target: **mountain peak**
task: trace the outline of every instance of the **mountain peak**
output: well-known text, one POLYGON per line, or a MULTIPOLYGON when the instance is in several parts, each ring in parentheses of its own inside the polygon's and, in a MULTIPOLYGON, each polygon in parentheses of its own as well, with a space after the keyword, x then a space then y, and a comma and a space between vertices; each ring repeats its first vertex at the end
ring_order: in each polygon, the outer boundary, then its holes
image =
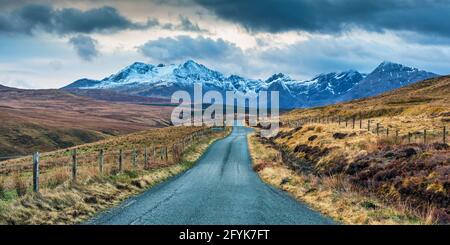
POLYGON ((185 64, 199 64, 193 60, 193 59, 189 59, 185 61, 185 64))
POLYGON ((376 74, 388 72, 392 72, 396 73, 400 72, 410 72, 408 73, 415 72, 426 72, 418 69, 419 68, 410 67, 397 63, 392 62, 388 61, 383 61, 379 66, 374 69, 370 75, 372 74, 376 74))
POLYGON ((266 80, 266 83, 269 83, 279 79, 290 80, 290 77, 282 73, 277 73, 275 74, 274 74, 266 80))
POLYGON ((191 59, 189 59, 181 65, 181 67, 193 73, 209 71, 211 71, 210 69, 203 65, 198 63, 191 59))
POLYGON ((193 67, 199 67, 204 66, 200 64, 191 59, 189 59, 183 63, 183 66, 186 67, 190 66, 193 67))
POLYGON ((128 68, 135 69, 143 69, 151 67, 154 67, 151 65, 147 64, 143 62, 135 62, 129 66, 128 67, 128 68))
POLYGON ((129 66, 131 67, 144 66, 148 65, 147 64, 143 62, 139 62, 137 61, 133 63, 129 66))
POLYGON ((389 70, 396 70, 405 69, 414 70, 418 70, 417 68, 413 68, 411 67, 405 66, 399 63, 396 63, 388 61, 384 61, 378 65, 378 67, 373 71, 382 70, 382 71, 389 70))
POLYGON ((401 64, 389 61, 384 61, 380 63, 379 66, 388 66, 397 65, 401 65, 401 64))

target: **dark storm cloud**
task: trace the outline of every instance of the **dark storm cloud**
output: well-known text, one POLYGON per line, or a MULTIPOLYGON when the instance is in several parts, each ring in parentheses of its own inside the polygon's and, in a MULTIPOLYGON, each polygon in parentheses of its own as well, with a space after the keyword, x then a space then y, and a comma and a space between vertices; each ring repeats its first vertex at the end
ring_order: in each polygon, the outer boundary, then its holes
POLYGON ((188 17, 179 15, 180 23, 178 26, 178 29, 186 31, 197 32, 208 32, 205 30, 200 28, 198 24, 197 23, 193 23, 188 17))
POLYGON ((156 40, 149 41, 140 47, 139 50, 142 54, 153 59, 165 62, 170 62, 187 59, 226 59, 241 53, 242 50, 232 43, 219 39, 215 40, 208 38, 200 37, 194 38, 187 36, 178 36, 174 38, 160 38, 156 40))
POLYGON ((86 61, 91 61, 94 57, 98 56, 97 44, 96 40, 88 36, 82 35, 78 35, 74 37, 72 37, 69 41, 69 43, 73 46, 80 58, 81 58, 86 61))
POLYGON ((350 0, 286 0, 282 1, 274 0, 251 0, 241 1, 219 0, 190 0, 212 11, 219 17, 240 24, 250 31, 255 32, 280 32, 294 30, 322 33, 339 33, 347 30, 352 27, 358 27, 371 31, 398 30, 411 31, 446 36, 450 36, 450 21, 448 21, 448 13, 450 13, 450 1, 446 0, 382 0, 372 1, 350 0))
POLYGON ((170 23, 156 24, 161 28, 166 30, 179 31, 193 32, 200 33, 209 33, 209 31, 205 29, 200 28, 200 26, 196 23, 192 22, 188 17, 181 15, 179 17, 179 22, 178 24, 170 23))
POLYGON ((159 22, 155 19, 150 19, 144 23, 136 23, 121 15, 115 8, 106 6, 98 8, 89 9, 85 11, 74 8, 69 8, 55 9, 48 5, 38 4, 29 4, 5 14, 0 15, 0 32, 9 33, 22 33, 31 34, 37 30, 41 30, 62 35, 66 34, 77 33, 110 32, 118 31, 128 29, 143 29, 159 25, 159 22))

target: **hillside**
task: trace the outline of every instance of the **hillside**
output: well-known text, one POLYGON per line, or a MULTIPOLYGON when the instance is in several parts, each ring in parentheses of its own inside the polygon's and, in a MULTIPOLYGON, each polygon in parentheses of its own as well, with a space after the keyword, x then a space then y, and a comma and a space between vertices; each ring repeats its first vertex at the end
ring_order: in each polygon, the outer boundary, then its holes
MULTIPOLYGON (((450 128, 450 76, 444 76, 415 83, 381 95, 339 104, 302 110, 294 110, 281 116, 282 126, 280 134, 267 142, 283 152, 283 159, 287 167, 300 173, 312 174, 313 178, 325 179, 330 178, 339 180, 338 190, 331 190, 339 192, 339 186, 346 186, 357 191, 356 196, 377 197, 376 203, 388 204, 408 215, 418 216, 423 221, 439 223, 450 223, 450 210, 448 204, 450 200, 450 164, 450 153, 448 129, 450 128)), ((348 216, 349 222, 365 223, 369 220, 380 220, 370 211, 367 217, 348 216)), ((367 211, 379 208, 380 204, 371 203, 369 208, 364 204, 363 209, 367 211)), ((314 193, 319 196, 326 195, 319 191, 314 193)), ((337 206, 334 202, 330 206, 337 206)))
POLYGON ((80 96, 92 98, 98 100, 108 101, 115 102, 124 102, 136 104, 170 104, 170 99, 159 98, 155 98, 142 96, 138 96, 130 95, 106 89, 72 89, 68 88, 64 90, 72 94, 80 96))
POLYGON ((109 136, 124 134, 156 127, 163 127, 169 124, 170 113, 172 108, 163 106, 152 106, 123 103, 117 103, 101 101, 86 97, 79 96, 59 90, 27 90, 11 88, 3 86, 0 89, 0 144, 0 157, 29 154, 35 151, 48 151, 103 139, 109 136))

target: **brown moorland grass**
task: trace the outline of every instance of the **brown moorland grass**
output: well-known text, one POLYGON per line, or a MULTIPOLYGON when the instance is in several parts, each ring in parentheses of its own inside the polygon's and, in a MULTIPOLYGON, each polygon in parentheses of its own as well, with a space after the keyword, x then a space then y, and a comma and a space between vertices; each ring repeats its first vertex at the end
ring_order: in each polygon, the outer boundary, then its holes
MULTIPOLYGON (((73 149, 77 149, 78 181, 89 181, 92 175, 99 175, 99 169, 98 165, 100 149, 104 151, 104 174, 117 172, 119 159, 119 150, 123 150, 123 165, 124 169, 132 167, 134 149, 136 153, 136 163, 142 163, 144 160, 144 149, 147 148, 148 160, 154 165, 159 165, 164 163, 173 161, 172 146, 188 139, 189 136, 197 132, 203 131, 207 127, 168 127, 165 128, 149 130, 111 138, 92 143, 50 152, 42 153, 40 157, 40 172, 41 186, 54 186, 71 175, 72 159, 72 155, 73 149), (167 161, 160 156, 164 153, 164 149, 167 149, 167 161)), ((14 186, 12 177, 19 174, 22 180, 23 178, 29 192, 31 190, 32 170, 32 156, 0 162, 0 175, 5 181, 4 186, 11 188, 14 186)), ((143 164, 139 164, 142 168, 143 164)))
POLYGON ((254 168, 262 179, 266 182, 291 194, 298 200, 305 203, 323 214, 331 217, 337 221, 346 224, 431 224, 435 221, 432 216, 433 209, 428 210, 428 212, 419 215, 408 205, 399 203, 395 206, 387 205, 376 197, 363 193, 346 179, 342 174, 330 175, 323 175, 319 176, 308 172, 296 170, 284 162, 280 156, 281 152, 269 144, 264 142, 255 134, 248 136, 249 147, 254 168))
POLYGON ((27 90, 2 87, 0 91, 0 158, 10 156, 31 154, 35 151, 48 151, 96 141, 112 136, 121 135, 144 130, 168 126, 171 112, 174 107, 136 104, 104 101, 76 95, 60 90, 27 90))
POLYGON ((340 175, 356 188, 364 190, 368 196, 375 195, 386 204, 411 206, 417 215, 443 223, 450 223, 450 153, 448 144, 443 144, 443 126, 450 127, 450 76, 445 76, 420 82, 377 96, 329 106, 292 111, 280 116, 284 126, 277 137, 272 138, 273 143, 290 154, 296 159, 293 167, 298 169, 308 167, 317 176, 340 175), (321 122, 294 125, 287 122, 297 122, 306 118, 322 118, 321 122), (323 122, 328 117, 343 119, 340 125, 336 122, 330 123, 323 122), (360 128, 358 118, 354 129, 352 117, 363 117, 363 127, 360 128), (367 119, 371 119, 371 131, 367 129, 367 119), (379 136, 375 131, 376 122, 380 125, 379 136), (424 138, 425 128, 428 136, 424 138), (407 139, 410 132, 411 142, 407 139), (348 120, 346 127, 344 119, 348 120), (386 136, 389 128, 390 134, 386 136), (396 136, 398 130, 399 137, 396 136))
MULTIPOLYGON (((223 131, 216 131, 203 137, 198 137, 185 149, 178 162, 172 161, 158 161, 153 158, 148 168, 144 168, 142 161, 135 167, 129 161, 122 172, 111 171, 106 174, 99 174, 96 167, 88 165, 80 168, 80 176, 84 176, 75 185, 69 180, 70 172, 63 168, 54 168, 49 171, 45 178, 52 180, 51 184, 47 181, 46 187, 38 193, 27 192, 24 196, 20 197, 7 192, 5 198, 0 199, 0 224, 72 224, 82 222, 104 209, 114 206, 130 196, 141 192, 191 167, 212 142, 224 136, 230 132, 228 128, 223 131)), ((150 143, 169 144, 179 141, 189 132, 195 132, 202 129, 195 127, 172 127, 168 128, 157 129, 125 136, 110 139, 100 142, 81 146, 80 151, 85 153, 100 148, 119 146, 142 146, 150 143)), ((57 157, 64 153, 63 151, 49 153, 49 157, 57 157)))

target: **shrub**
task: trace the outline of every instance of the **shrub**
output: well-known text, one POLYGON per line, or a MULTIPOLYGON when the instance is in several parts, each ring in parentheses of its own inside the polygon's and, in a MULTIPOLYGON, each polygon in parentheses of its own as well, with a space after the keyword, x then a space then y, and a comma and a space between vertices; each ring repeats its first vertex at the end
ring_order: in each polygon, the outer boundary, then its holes
POLYGON ((315 132, 320 133, 323 131, 323 127, 321 126, 316 126, 315 128, 315 132))
POLYGON ((2 178, 0 178, 0 199, 4 199, 6 196, 6 191, 5 180, 2 178))
POLYGON ((23 179, 24 178, 21 178, 19 174, 15 174, 14 177, 14 187, 18 196, 24 196, 26 194, 27 190, 27 185, 23 179))
POLYGON ((49 188, 53 188, 58 186, 62 184, 70 178, 70 176, 68 172, 62 169, 60 169, 51 174, 51 175, 47 181, 47 185, 49 188))

